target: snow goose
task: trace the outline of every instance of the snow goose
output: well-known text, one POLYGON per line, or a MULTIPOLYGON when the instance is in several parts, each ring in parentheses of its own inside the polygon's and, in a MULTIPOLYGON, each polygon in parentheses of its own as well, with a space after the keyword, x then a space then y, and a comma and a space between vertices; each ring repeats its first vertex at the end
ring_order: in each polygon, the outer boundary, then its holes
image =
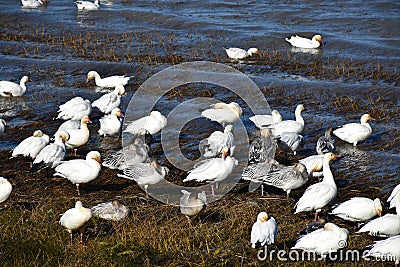
POLYGON ((253 122, 257 128, 261 129, 264 128, 265 125, 269 125, 282 121, 282 117, 280 113, 276 110, 271 111, 271 115, 255 115, 249 118, 249 120, 253 122))
POLYGON ((322 218, 318 221, 313 221, 307 224, 303 229, 299 231, 299 235, 303 236, 308 234, 316 230, 323 228, 326 223, 325 219, 322 218))
POLYGON ((29 76, 23 76, 21 79, 19 84, 13 82, 7 81, 0 81, 0 96, 7 97, 16 97, 21 96, 25 93, 26 89, 26 87, 25 83, 31 80, 27 77, 29 76))
POLYGON ((77 148, 84 145, 88 142, 90 133, 87 125, 88 123, 92 123, 89 117, 88 116, 84 116, 81 120, 81 125, 79 129, 68 129, 64 130, 69 134, 69 139, 65 142, 66 146, 72 149, 74 149, 74 154, 76 157, 76 152, 77 148))
POLYGON ((34 131, 33 135, 23 140, 14 148, 12 153, 12 157, 16 157, 20 155, 24 156, 25 157, 31 157, 33 161, 39 153, 45 146, 49 144, 50 139, 48 135, 44 134, 41 130, 38 130, 34 131))
POLYGON ((118 221, 125 218, 128 214, 130 209, 126 206, 121 204, 118 200, 115 200, 111 202, 101 203, 95 206, 91 207, 92 214, 97 216, 103 219, 108 220, 118 221))
POLYGON ((95 0, 94 2, 86 1, 74 1, 79 11, 80 10, 98 10, 100 7, 100 0, 95 0))
POLYGON ((206 194, 204 191, 200 193, 198 193, 197 198, 193 197, 190 197, 191 193, 185 190, 181 190, 182 194, 184 195, 180 197, 180 212, 189 218, 191 216, 195 216, 200 213, 200 212, 206 205, 207 200, 206 199, 206 194))
POLYGON ((12 190, 12 186, 10 182, 6 179, 4 177, 0 177, 0 203, 1 203, 8 199, 9 195, 10 195, 12 190))
POLYGON ((224 130, 224 132, 218 131, 214 131, 209 137, 204 139, 200 141, 199 145, 199 149, 203 157, 214 157, 219 154, 221 153, 222 149, 226 147, 232 151, 234 150, 234 139, 232 131, 233 127, 232 125, 227 125, 224 130))
POLYGON ((62 226, 66 228, 70 235, 70 241, 72 245, 73 235, 73 231, 76 230, 80 232, 80 243, 83 243, 83 234, 88 223, 92 216, 91 210, 88 208, 83 207, 82 203, 81 201, 77 201, 74 208, 69 209, 61 216, 60 221, 59 221, 62 226))
POLYGON ((337 187, 335 183, 334 178, 329 165, 330 161, 335 159, 339 156, 330 152, 324 155, 323 164, 323 181, 312 185, 307 188, 303 195, 298 201, 295 206, 295 214, 304 211, 308 211, 315 210, 315 220, 317 221, 318 216, 318 212, 324 207, 334 200, 337 194, 337 187))
POLYGON ((69 139, 69 135, 67 132, 63 131, 59 131, 55 133, 55 139, 54 143, 49 144, 40 151, 33 162, 34 165, 43 164, 48 167, 53 168, 60 164, 65 157, 66 151, 65 146, 65 142, 69 139))
POLYGON ((366 232, 373 236, 388 237, 400 234, 400 191, 398 191, 395 197, 396 207, 396 214, 387 214, 381 217, 379 217, 365 224, 357 233, 361 233, 366 232))
POLYGON ((87 75, 87 78, 86 82, 88 82, 93 79, 95 79, 95 82, 98 87, 104 87, 111 88, 115 87, 119 85, 125 86, 131 78, 130 76, 112 76, 104 78, 101 78, 99 74, 95 71, 89 71, 87 75))
POLYGON ((81 123, 81 121, 79 120, 68 120, 64 122, 63 122, 59 127, 57 131, 65 131, 71 129, 80 129, 81 123))
POLYGON ((285 40, 295 47, 308 49, 317 48, 322 44, 322 36, 320 35, 314 35, 311 40, 303 37, 300 37, 296 35, 297 36, 291 36, 289 40, 289 38, 285 38, 285 40))
POLYGON ((102 112, 106 114, 109 114, 113 109, 118 108, 121 102, 121 97, 125 92, 124 86, 122 85, 117 85, 114 90, 114 91, 105 94, 98 99, 96 100, 92 103, 92 107, 96 107, 102 112))
POLYGON ((84 116, 89 116, 92 110, 92 108, 91 104, 89 100, 85 100, 81 97, 76 97, 71 99, 65 103, 59 106, 58 114, 57 119, 68 120, 81 120, 84 116))
POLYGON ((86 159, 75 159, 63 162, 55 168, 56 174, 55 172, 54 176, 59 176, 67 179, 74 184, 76 184, 77 190, 78 195, 80 196, 79 186, 80 184, 89 182, 97 178, 101 169, 101 157, 99 152, 95 151, 91 151, 87 154, 86 159))
POLYGON ((296 120, 284 120, 280 122, 278 122, 273 125, 267 126, 272 129, 272 132, 273 136, 277 137, 281 135, 282 133, 287 132, 293 132, 299 134, 303 131, 304 125, 304 120, 301 114, 301 112, 305 109, 303 104, 301 104, 296 107, 295 112, 295 116, 296 120))
POLYGON ((0 135, 4 134, 6 129, 7 124, 5 120, 4 119, 0 119, 0 135))
POLYGON ((47 0, 21 0, 22 6, 25 8, 34 8, 41 7, 47 4, 47 0))
MULTIPOLYGON (((222 181, 228 177, 228 176, 234 169, 237 166, 238 162, 235 158, 230 156, 230 152, 228 148, 224 148, 222 151, 222 158, 213 158, 204 160, 194 165, 193 169, 189 171, 189 173, 183 181, 184 182, 195 180, 195 181, 200 182, 206 181, 211 182, 217 182, 216 186, 217 188, 218 182, 222 181)), ((212 187, 212 194, 215 195, 213 185, 212 187)))
POLYGON ((204 110, 201 114, 203 116, 213 121, 215 121, 221 124, 225 127, 225 124, 231 124, 238 120, 242 114, 242 110, 240 106, 236 103, 232 102, 228 104, 220 102, 213 105, 212 108, 204 110))
POLYGON ((389 208, 393 208, 396 207, 396 208, 398 207, 395 201, 395 197, 398 191, 399 192, 400 190, 400 184, 396 186, 393 190, 391 194, 387 200, 387 202, 391 203, 389 208))
POLYGON ((360 119, 360 123, 352 123, 346 124, 337 129, 333 130, 333 134, 342 140, 346 142, 351 143, 355 146, 356 146, 358 142, 366 140, 372 133, 372 129, 368 122, 368 121, 375 120, 368 114, 363 114, 360 119))
POLYGON ((158 111, 152 111, 149 115, 141 118, 132 122, 128 123, 124 131, 124 132, 137 133, 141 130, 145 130, 147 131, 152 135, 162 130, 167 124, 167 118, 158 111))
POLYGON ((309 252, 315 253, 319 255, 325 256, 330 253, 335 252, 343 248, 347 245, 347 241, 349 233, 348 229, 338 227, 338 226, 332 223, 326 223, 323 228, 314 231, 308 234, 301 237, 297 240, 295 245, 290 249, 300 249, 309 252))
POLYGON ((381 202, 379 198, 372 200, 368 198, 362 197, 354 197, 342 203, 334 205, 331 214, 339 217, 345 220, 356 222, 360 222, 368 220, 376 216, 377 215, 382 216, 382 206, 381 202))
POLYGON ((314 177, 318 177, 322 176, 322 172, 320 170, 322 169, 323 165, 324 155, 313 155, 299 160, 299 162, 305 165, 307 170, 308 174, 313 176, 314 177))
POLYGON ((137 184, 144 187, 146 193, 148 193, 147 190, 148 185, 152 185, 157 183, 163 180, 166 175, 168 174, 169 170, 167 167, 161 166, 157 160, 152 160, 151 163, 137 163, 139 164, 129 166, 123 170, 123 174, 117 174, 117 176, 123 178, 136 181, 137 184))
POLYGON ((336 147, 335 140, 331 137, 332 127, 328 127, 325 131, 325 132, 324 136, 319 137, 317 141, 316 150, 319 155, 322 155, 329 152, 336 153, 336 147))
POLYGON ((367 246, 371 249, 366 250, 366 252, 367 253, 363 254, 363 258, 376 257, 378 261, 381 260, 385 259, 388 261, 390 260, 395 261, 395 265, 398 266, 400 261, 400 235, 396 235, 396 236, 391 237, 384 240, 376 241, 373 245, 367 246))
POLYGON ((295 155, 297 154, 296 150, 303 145, 304 141, 304 140, 303 136, 294 132, 282 132, 280 136, 276 138, 278 147, 283 151, 287 152, 291 152, 295 155))
POLYGON ((267 129, 262 129, 260 130, 260 134, 261 136, 255 138, 252 142, 249 149, 249 161, 248 159, 249 164, 259 163, 260 162, 264 162, 268 159, 272 159, 275 157, 275 153, 277 144, 276 145, 276 140, 271 137, 272 133, 271 134, 271 129, 265 128, 267 129))
POLYGON ((137 138, 133 143, 117 151, 113 152, 106 156, 102 164, 104 166, 111 169, 117 169, 122 170, 126 168, 131 165, 136 165, 136 164, 145 162, 148 158, 148 154, 149 148, 145 143, 144 145, 143 139, 137 138))
POLYGON ((247 51, 243 49, 239 48, 224 48, 229 58, 234 59, 243 59, 249 57, 250 57, 255 54, 259 54, 259 52, 257 48, 249 48, 247 51))
POLYGON ((121 122, 118 117, 122 117, 124 116, 122 112, 119 108, 114 108, 111 113, 111 114, 106 115, 99 119, 100 123, 100 127, 99 132, 98 130, 99 135, 105 135, 103 136, 110 135, 108 136, 116 135, 120 133, 121 126, 121 122))
POLYGON ((253 224, 251 232, 251 236, 250 240, 252 248, 256 248, 256 243, 259 242, 261 246, 268 245, 275 243, 276 237, 277 239, 278 228, 276 220, 265 212, 260 212, 257 217, 257 221, 253 224))

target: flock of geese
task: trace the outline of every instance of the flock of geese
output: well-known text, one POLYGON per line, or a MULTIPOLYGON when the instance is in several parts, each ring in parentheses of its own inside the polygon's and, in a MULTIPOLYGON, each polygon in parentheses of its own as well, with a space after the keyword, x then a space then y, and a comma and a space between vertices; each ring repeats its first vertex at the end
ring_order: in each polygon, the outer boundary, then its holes
MULTIPOLYGON (((87 124, 91 123, 90 116, 92 109, 96 108, 105 115, 100 120, 99 136, 119 135, 121 131, 121 120, 123 114, 120 108, 121 97, 125 92, 125 86, 132 77, 126 76, 114 76, 103 78, 95 71, 90 71, 87 75, 87 81, 94 79, 96 86, 113 89, 92 102, 77 96, 59 106, 57 118, 64 121, 54 135, 54 141, 50 143, 50 137, 38 129, 12 150, 12 157, 24 156, 32 159, 31 168, 51 168, 55 170, 54 176, 59 176, 67 179, 76 185, 77 195, 81 194, 79 186, 97 178, 102 166, 123 171, 117 176, 135 181, 146 188, 163 180, 168 173, 168 168, 149 158, 149 143, 146 137, 159 133, 167 124, 167 118, 158 111, 152 111, 149 115, 127 123, 124 132, 132 134, 132 142, 106 156, 102 163, 99 151, 90 151, 84 159, 64 160, 67 148, 73 149, 75 157, 78 148, 86 144, 89 140, 90 133, 87 124)), ((359 123, 349 123, 334 129, 328 128, 323 136, 318 139, 316 146, 317 154, 303 159, 291 166, 280 165, 274 158, 276 148, 295 154, 304 141, 302 134, 305 123, 301 113, 306 108, 301 104, 296 107, 293 120, 284 120, 277 110, 273 110, 271 115, 255 115, 249 118, 260 131, 260 135, 250 144, 248 166, 243 169, 242 179, 253 182, 256 186, 251 191, 261 185, 262 195, 264 185, 281 188, 289 198, 290 191, 304 186, 310 177, 322 177, 320 182, 310 185, 305 191, 294 207, 295 213, 315 211, 315 221, 307 226, 292 248, 325 255, 343 248, 348 239, 349 231, 334 224, 320 219, 318 215, 322 209, 332 204, 337 195, 338 191, 333 174, 330 168, 330 162, 338 158, 334 136, 355 146, 370 137, 372 129, 369 123, 373 118, 368 114, 363 114, 359 123)), ((218 182, 225 180, 239 164, 233 156, 235 145, 233 125, 242 115, 242 108, 236 102, 226 103, 220 102, 202 112, 202 116, 222 125, 224 131, 215 131, 207 138, 199 142, 200 154, 205 158, 191 169, 182 181, 210 182, 212 197, 218 188, 218 182)), ((388 201, 391 207, 396 209, 396 214, 382 214, 383 209, 381 200, 362 197, 354 197, 344 202, 332 206, 331 214, 348 221, 360 223, 358 233, 367 233, 373 236, 386 238, 371 245, 366 257, 375 257, 394 256, 398 265, 400 258, 400 184, 393 189, 388 201)), ((72 240, 72 231, 79 231, 82 239, 85 228, 93 214, 108 220, 120 220, 127 216, 129 209, 117 201, 103 203, 86 209, 79 200, 74 206, 62 215, 60 222, 68 231, 72 240)), ((277 240, 278 221, 265 212, 260 212, 252 228, 250 242, 254 249, 258 243, 262 246, 273 244, 277 240)), ((189 217, 198 215, 206 204, 207 200, 205 191, 193 197, 189 191, 182 190, 183 195, 180 199, 180 209, 183 214, 189 217)), ((21 97, 25 92, 29 77, 23 76, 19 84, 7 81, 0 81, 0 97, 21 97)), ((322 43, 322 37, 316 34, 311 40, 297 36, 284 39, 293 46, 308 49, 318 48, 322 43)), ((224 48, 229 58, 239 60, 258 54, 258 49, 224 48)), ((6 201, 12 190, 11 182, 0 176, 0 202, 6 201)), ((75 1, 78 8, 87 10, 100 9, 99 0, 93 2, 83 1, 75 1)), ((39 7, 46 4, 47 0, 21 0, 23 7, 39 7)), ((4 133, 7 121, 0 119, 0 132, 4 133)))

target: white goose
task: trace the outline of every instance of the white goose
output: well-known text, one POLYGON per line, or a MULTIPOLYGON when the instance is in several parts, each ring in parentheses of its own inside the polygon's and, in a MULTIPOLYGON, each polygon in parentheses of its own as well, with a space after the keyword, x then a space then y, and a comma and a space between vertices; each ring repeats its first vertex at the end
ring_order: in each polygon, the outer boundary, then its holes
POLYGON ((33 162, 33 164, 43 164, 48 167, 53 168, 60 164, 64 159, 66 154, 65 143, 69 138, 69 134, 67 132, 63 131, 59 131, 55 133, 55 139, 54 143, 49 144, 40 151, 33 162))
POLYGON ((276 140, 271 137, 272 133, 271 134, 271 129, 266 128, 260 130, 260 134, 261 136, 255 138, 252 142, 249 149, 249 157, 248 162, 251 164, 255 163, 264 162, 268 159, 274 159, 277 143, 276 145, 276 140))
POLYGON ((147 194, 147 189, 148 185, 153 185, 163 180, 166 175, 168 174, 169 170, 167 167, 161 166, 159 162, 153 159, 151 163, 139 163, 135 165, 129 166, 123 170, 123 174, 117 174, 117 176, 123 178, 136 181, 137 185, 143 186, 147 194))
POLYGON ((229 58, 234 59, 243 59, 249 57, 250 57, 255 54, 259 54, 259 52, 257 48, 249 48, 247 51, 243 49, 239 48, 224 48, 229 58))
POLYGON ((191 193, 185 190, 181 190, 182 194, 184 195, 180 197, 180 209, 181 213, 188 217, 191 216, 195 216, 200 213, 200 212, 206 205, 207 200, 206 199, 206 194, 204 191, 200 193, 198 193, 197 198, 193 197, 190 197, 191 193))
POLYGON ((345 220, 356 222, 360 222, 368 220, 376 216, 377 215, 382 216, 382 206, 381 202, 379 198, 372 200, 368 198, 362 197, 354 197, 340 204, 334 205, 333 208, 334 208, 330 214, 337 216, 345 220))
POLYGON ((280 122, 275 123, 274 125, 270 125, 269 127, 270 129, 271 127, 273 136, 277 137, 281 135, 282 133, 287 132, 293 132, 299 134, 301 134, 303 130, 304 126, 304 120, 301 114, 301 112, 305 109, 303 104, 301 104, 296 107, 295 112, 295 116, 296 120, 284 120, 280 122))
POLYGON ((122 86, 126 85, 131 78, 130 76, 113 76, 102 78, 100 76, 96 71, 89 71, 87 75, 87 79, 86 82, 88 82, 93 79, 95 79, 95 82, 98 87, 103 87, 112 88, 117 86, 118 85, 122 85, 122 86))
POLYGON ((335 183, 334 178, 329 165, 330 161, 339 157, 335 154, 331 153, 324 154, 323 167, 323 181, 312 185, 307 188, 303 195, 298 201, 295 206, 296 209, 295 214, 304 211, 308 211, 315 210, 315 221, 318 217, 318 212, 324 207, 334 200, 337 194, 337 187, 335 183))
POLYGON ((390 260, 394 260, 395 262, 395 266, 398 266, 400 261, 400 235, 396 235, 396 236, 391 237, 384 240, 376 241, 373 245, 369 246, 369 248, 363 256, 365 258, 372 257, 376 257, 378 261, 383 259, 390 260))
POLYGON ((283 151, 287 152, 291 152, 295 155, 297 154, 297 150, 303 145, 304 141, 304 140, 303 136, 294 132, 282 132, 279 137, 276 138, 278 147, 283 151))
POLYGON ((100 123, 100 127, 99 132, 98 130, 99 135, 105 135, 103 136, 110 135, 108 136, 116 135, 120 133, 121 126, 121 122, 118 117, 122 117, 124 116, 122 112, 119 108, 114 108, 111 113, 111 114, 106 115, 99 119, 100 123))
POLYGON ((139 132, 140 131, 146 130, 152 135, 162 130, 167 124, 167 118, 158 111, 152 111, 149 115, 141 118, 132 122, 128 123, 124 131, 125 132, 129 132, 135 134, 139 132))
POLYGON ((117 85, 114 90, 114 91, 105 94, 98 99, 96 100, 92 103, 92 107, 96 107, 102 112, 106 114, 110 114, 113 109, 118 108, 121 102, 121 97, 125 92, 124 86, 122 85, 117 85))
POLYGON ((87 125, 88 123, 92 123, 89 117, 88 116, 84 116, 81 120, 81 125, 79 129, 68 129, 64 130, 69 134, 69 139, 65 142, 66 146, 72 149, 74 149, 74 154, 76 157, 76 152, 77 148, 84 145, 88 142, 90 133, 87 125))
POLYGON ((74 208, 68 209, 62 216, 59 221, 62 226, 66 228, 70 235, 70 241, 72 245, 73 235, 73 231, 76 230, 80 232, 80 242, 83 243, 83 234, 88 223, 92 216, 91 210, 88 208, 83 207, 82 203, 81 201, 77 201, 74 208))
MULTIPOLYGON (((204 160, 194 165, 193 169, 189 171, 189 173, 183 181, 184 182, 195 180, 195 181, 200 182, 206 181, 211 182, 218 182, 222 181, 228 177, 228 176, 234 169, 237 166, 238 162, 235 158, 229 155, 229 149, 225 148, 222 151, 222 158, 213 158, 204 160)), ((212 193, 214 196, 214 189, 212 185, 212 193)))
POLYGON ((289 38, 285 38, 285 40, 291 44, 292 46, 302 48, 308 49, 317 48, 322 44, 322 36, 320 35, 314 35, 311 40, 303 37, 300 37, 296 35, 297 36, 291 36, 289 40, 289 38))
POLYGON ((29 81, 30 81, 28 77, 29 76, 23 76, 21 79, 19 84, 13 82, 7 81, 0 81, 0 96, 7 97, 15 97, 22 96, 26 91, 26 87, 25 83, 29 81))
POLYGON ((233 127, 232 125, 227 125, 229 126, 226 126, 223 132, 219 131, 214 131, 209 137, 204 139, 200 141, 199 145, 199 149, 203 157, 214 157, 222 152, 222 149, 226 147, 232 151, 234 150, 234 139, 232 131, 233 127))
POLYGON ((296 243, 291 249, 300 249, 308 252, 312 252, 320 255, 325 256, 330 253, 338 251, 346 246, 349 233, 348 229, 338 227, 338 226, 332 223, 326 223, 323 228, 314 231, 299 238, 296 243))
POLYGON ((299 162, 305 165, 307 170, 308 174, 313 176, 314 177, 319 177, 323 175, 321 171, 323 166, 324 154, 322 155, 313 155, 299 160, 299 162))
POLYGON ((63 122, 59 127, 57 131, 65 131, 71 129, 80 129, 81 123, 81 121, 79 120, 68 120, 64 122, 63 122))
POLYGON ((237 103, 233 102, 232 102, 228 104, 221 102, 213 105, 211 109, 207 109, 202 112, 201 115, 213 121, 215 121, 221 124, 225 127, 225 124, 232 124, 239 119, 242 113, 242 109, 241 108, 237 103))
POLYGON ((372 133, 372 129, 368 122, 368 121, 375 120, 368 114, 363 114, 360 120, 360 124, 358 123, 352 123, 346 124, 337 129, 333 131, 333 134, 342 140, 346 142, 351 143, 355 146, 356 146, 358 142, 363 141, 370 137, 372 133))
POLYGON ((76 1, 74 2, 79 10, 98 10, 100 7, 100 0, 95 0, 94 2, 86 1, 76 1))
POLYGON ((129 212, 129 208, 126 206, 121 204, 118 200, 115 200, 111 202, 101 203, 95 206, 91 207, 92 214, 97 216, 103 219, 108 220, 118 221, 123 219, 127 216, 129 212))
POLYGON ((0 135, 4 134, 6 129, 7 124, 5 120, 4 119, 0 119, 0 135))
POLYGON ((45 134, 40 130, 35 130, 37 131, 34 131, 33 135, 23 140, 14 148, 12 153, 12 157, 17 157, 15 156, 21 155, 25 157, 31 157, 33 161, 34 160, 41 150, 48 144, 50 140, 49 136, 45 134))
POLYGON ((393 189, 391 194, 387 200, 387 202, 391 203, 389 208, 393 208, 395 207, 397 208, 398 206, 395 201, 395 197, 398 191, 399 192, 400 190, 400 184, 398 185, 393 189))
POLYGON ((0 177, 0 203, 1 203, 8 199, 8 198, 12 191, 12 186, 10 182, 6 179, 4 177, 0 177))
POLYGON ((261 246, 268 245, 275 243, 276 237, 277 239, 278 227, 276 221, 273 217, 269 216, 266 212, 260 212, 257 217, 257 221, 253 224, 251 232, 251 236, 250 240, 252 248, 256 248, 256 243, 259 242, 261 243, 261 246))
POLYGON ((47 0, 21 0, 22 6, 26 8, 34 8, 41 7, 47 4, 47 0))
POLYGON ((282 117, 280 113, 276 110, 271 111, 271 115, 255 115, 249 118, 249 120, 253 122, 257 128, 261 129, 264 128, 265 125, 269 125, 282 121, 282 117))
POLYGON ((388 237, 400 234, 400 191, 398 191, 394 198, 396 205, 396 214, 387 214, 381 217, 379 217, 365 224, 357 233, 366 232, 373 236, 388 237))
POLYGON ((332 127, 328 127, 325 131, 325 132, 324 136, 320 136, 317 141, 316 148, 316 152, 320 155, 322 155, 329 152, 336 153, 336 147, 335 140, 331 137, 332 127))
POLYGON ((79 185, 83 183, 87 183, 97 178, 101 169, 101 157, 99 152, 95 151, 90 151, 87 155, 85 160, 83 159, 75 159, 68 161, 63 162, 55 168, 56 174, 55 172, 54 176, 59 176, 67 179, 74 184, 76 184, 77 190, 78 195, 80 196, 79 185))
POLYGON ((89 116, 92 110, 92 108, 91 104, 89 100, 85 100, 81 97, 76 97, 71 99, 65 103, 59 106, 58 114, 57 119, 68 120, 81 120, 84 116, 89 116))

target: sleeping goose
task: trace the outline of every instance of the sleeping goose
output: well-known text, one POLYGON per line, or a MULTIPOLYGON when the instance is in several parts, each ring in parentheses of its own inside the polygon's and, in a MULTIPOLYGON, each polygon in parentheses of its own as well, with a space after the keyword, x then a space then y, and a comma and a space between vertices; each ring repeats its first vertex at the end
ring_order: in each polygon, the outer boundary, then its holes
POLYGON ((351 143, 355 146, 356 146, 358 142, 366 140, 372 133, 372 129, 368 122, 368 121, 375 120, 368 114, 363 114, 360 119, 360 123, 352 123, 346 124, 337 129, 333 131, 333 134, 342 140, 346 142, 351 143))
POLYGON ((400 235, 396 235, 391 237, 384 240, 377 241, 372 245, 368 246, 368 249, 367 249, 365 254, 363 254, 363 258, 376 257, 377 261, 382 261, 382 259, 386 259, 388 261, 395 261, 395 266, 398 266, 400 261, 400 235))
POLYGON ((89 100, 85 100, 81 97, 76 97, 71 99, 65 103, 59 106, 59 110, 57 112, 59 113, 56 119, 69 120, 81 120, 84 116, 89 116, 92 110, 92 108, 91 104, 89 100))
POLYGON ((34 160, 41 150, 48 144, 50 140, 49 136, 45 134, 40 130, 35 130, 37 131, 34 131, 33 135, 23 140, 14 148, 12 153, 12 157, 17 157, 15 156, 21 155, 25 157, 31 157, 33 161, 34 160))
POLYGON ((8 198, 12 191, 12 186, 10 182, 6 179, 4 177, 0 177, 0 203, 1 203, 8 199, 8 198))
POLYGON ((25 93, 26 89, 26 87, 25 83, 31 80, 27 77, 29 76, 23 76, 21 79, 19 84, 13 82, 7 81, 0 81, 0 96, 7 97, 16 97, 21 96, 25 93))
POLYGON ((257 221, 253 224, 251 232, 251 236, 250 240, 252 248, 255 248, 257 243, 259 242, 261 246, 268 245, 275 243, 276 237, 277 239, 278 227, 276 221, 273 217, 269 216, 266 212, 260 212, 257 216, 257 221))

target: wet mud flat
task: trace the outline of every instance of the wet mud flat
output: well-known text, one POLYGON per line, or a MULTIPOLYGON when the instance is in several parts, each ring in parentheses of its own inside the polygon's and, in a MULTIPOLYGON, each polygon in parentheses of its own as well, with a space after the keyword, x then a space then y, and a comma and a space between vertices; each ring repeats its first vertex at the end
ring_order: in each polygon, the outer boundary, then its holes
MULTIPOLYGON (((369 113, 377 120, 372 123, 373 132, 370 138, 356 147, 337 141, 338 152, 342 157, 331 165, 338 188, 336 204, 355 196, 378 197, 385 201, 392 188, 398 184, 400 160, 399 131, 400 111, 399 74, 397 66, 378 57, 372 60, 355 57, 343 55, 336 57, 328 51, 338 41, 333 38, 316 54, 298 52, 275 45, 261 49, 261 55, 242 62, 230 62, 220 48, 236 38, 232 33, 228 34, 222 29, 209 26, 197 35, 187 36, 184 31, 167 31, 182 24, 167 20, 167 26, 155 27, 162 22, 154 22, 152 31, 139 30, 123 32, 106 27, 102 30, 89 28, 100 14, 90 17, 67 13, 61 19, 66 26, 60 27, 47 22, 55 19, 39 17, 34 11, 17 17, 11 14, 2 14, 1 23, 6 26, 0 31, 0 42, 3 79, 14 78, 27 74, 32 80, 23 98, 0 99, 0 114, 9 122, 6 134, 0 138, 0 175, 12 182, 14 189, 9 199, 0 205, 0 260, 5 266, 42 265, 82 266, 139 265, 207 266, 214 265, 286 265, 275 258, 261 262, 249 243, 251 227, 258 213, 265 210, 277 220, 279 226, 278 241, 267 249, 289 251, 302 228, 313 219, 313 213, 293 214, 292 209, 306 187, 318 180, 311 180, 302 188, 293 191, 290 199, 286 199, 285 192, 266 186, 267 195, 262 197, 259 190, 249 194, 247 182, 240 181, 233 190, 219 200, 208 205, 198 218, 191 222, 179 212, 179 208, 146 197, 145 193, 134 183, 117 177, 117 171, 102 168, 100 176, 92 182, 81 186, 82 197, 77 197, 74 185, 64 179, 53 177, 53 170, 32 171, 29 167, 29 160, 22 158, 9 159, 11 149, 38 128, 52 135, 62 122, 53 119, 60 104, 77 95, 93 100, 100 96, 93 83, 85 84, 86 73, 93 68, 103 75, 126 74, 136 76, 126 88, 127 93, 122 100, 121 109, 125 110, 131 97, 145 80, 160 70, 178 63, 197 60, 208 60, 227 64, 250 76, 261 89, 271 108, 279 110, 285 119, 292 118, 296 104, 305 104, 305 144, 296 157, 278 154, 278 158, 288 164, 315 153, 316 140, 329 125, 335 127, 348 122, 357 122, 363 113, 369 113), (130 207, 131 214, 121 222, 106 222, 93 218, 86 231, 85 246, 80 246, 76 235, 74 245, 68 245, 68 233, 58 224, 59 214, 72 207, 78 199, 86 206, 90 206, 116 198, 130 207)), ((242 119, 248 130, 250 141, 255 135, 255 128, 247 118, 253 115, 249 107, 236 95, 225 88, 200 83, 172 89, 155 106, 165 115, 178 104, 194 97, 212 97, 224 102, 237 101, 243 108, 242 119)), ((198 141, 221 127, 202 118, 187 125, 180 134, 182 152, 190 159, 198 158, 198 141)), ((89 143, 78 150, 78 157, 83 158, 89 150, 98 150, 103 156, 122 145, 119 137, 104 138, 97 135, 99 114, 94 112, 89 143)), ((361 251, 377 239, 364 235, 355 234, 357 225, 329 215, 327 207, 322 214, 329 220, 350 231, 347 249, 361 251)), ((182 186, 186 173, 169 164, 164 155, 158 137, 150 147, 151 156, 156 157, 171 170, 166 180, 182 186)), ((335 266, 385 266, 389 263, 363 261, 334 261, 335 266)), ((328 261, 289 262, 295 266, 319 266, 332 263, 328 261)), ((251 38, 245 36, 237 45, 246 46, 251 38)), ((261 38, 249 42, 255 45, 265 39, 261 38)), ((125 1, 119 5, 126 8, 129 3, 125 1)), ((113 9, 104 11, 112 15, 113 9)))

